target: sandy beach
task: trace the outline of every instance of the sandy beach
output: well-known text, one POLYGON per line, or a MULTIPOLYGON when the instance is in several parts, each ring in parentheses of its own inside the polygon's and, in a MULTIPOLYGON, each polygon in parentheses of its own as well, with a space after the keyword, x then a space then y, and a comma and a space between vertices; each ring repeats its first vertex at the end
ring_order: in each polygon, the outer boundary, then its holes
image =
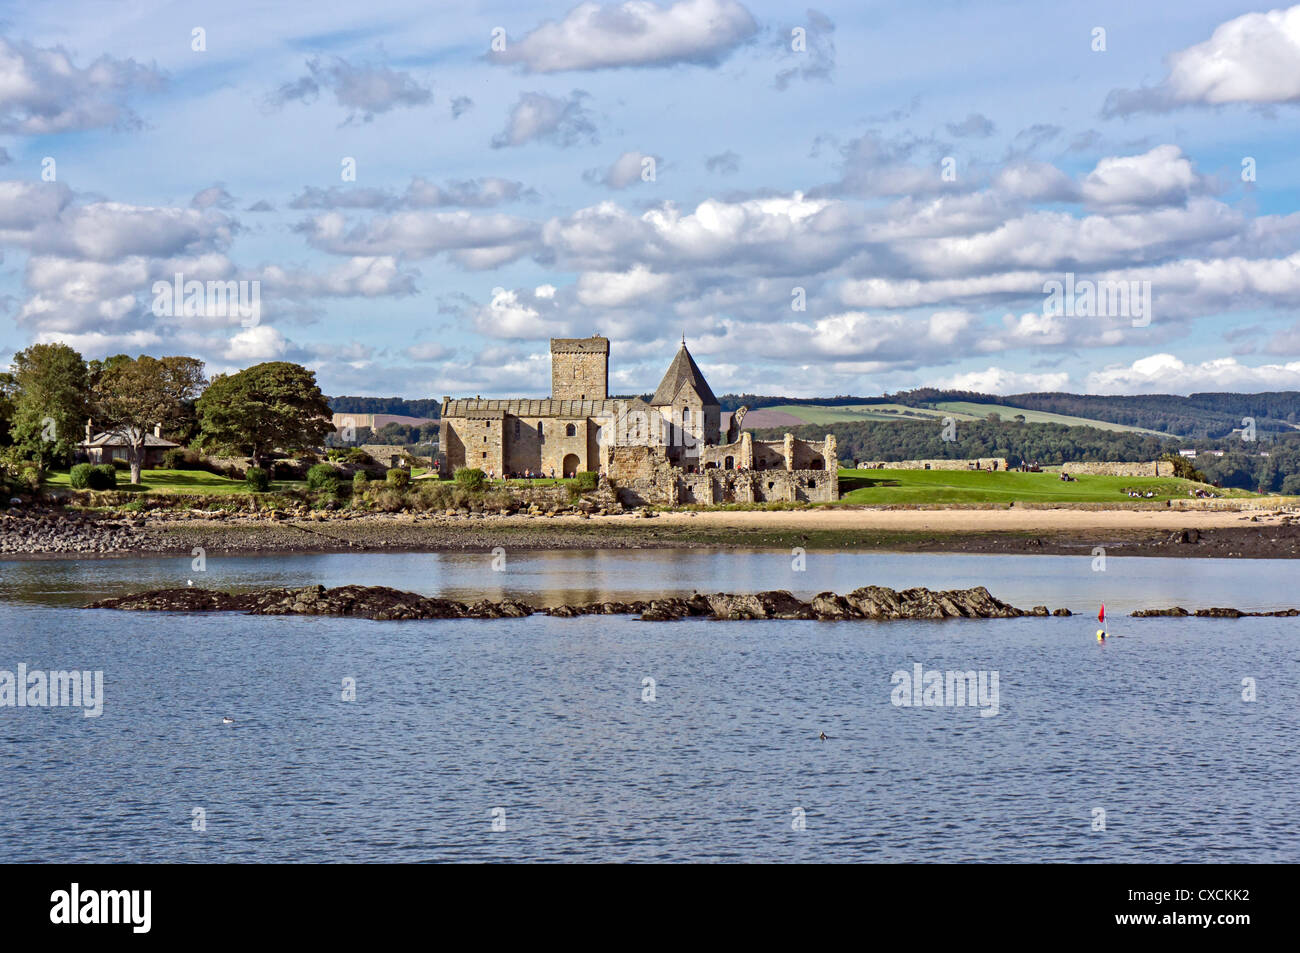
POLYGON ((818 508, 814 510, 665 512, 658 517, 665 525, 686 524, 743 530, 790 531, 812 530, 944 533, 996 533, 1116 531, 1180 531, 1191 528, 1205 530, 1240 526, 1245 523, 1281 526, 1287 517, 1275 510, 1239 512, 1210 510, 1037 508, 1016 507, 993 509, 818 508))

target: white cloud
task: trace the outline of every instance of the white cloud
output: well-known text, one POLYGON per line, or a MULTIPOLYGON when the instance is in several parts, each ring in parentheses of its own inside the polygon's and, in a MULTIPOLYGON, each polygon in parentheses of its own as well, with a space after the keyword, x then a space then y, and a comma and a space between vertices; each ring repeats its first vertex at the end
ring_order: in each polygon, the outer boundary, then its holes
POLYGON ((983 370, 960 373, 938 380, 933 386, 943 389, 961 390, 1003 395, 1018 393, 1063 391, 1068 386, 1069 374, 1064 372, 1035 374, 1018 372, 998 367, 991 366, 983 370))
POLYGON ((596 127, 590 112, 584 105, 588 95, 580 90, 573 90, 567 100, 539 92, 523 92, 511 109, 505 128, 491 140, 492 148, 516 147, 535 141, 543 141, 562 147, 572 146, 584 141, 596 141, 596 127))
POLYGON ((626 272, 587 272, 581 275, 577 284, 577 296, 580 303, 585 307, 616 308, 657 296, 672 286, 672 276, 655 274, 643 265, 636 265, 626 272))
POLYGON ((1219 25, 1208 40, 1170 55, 1168 78, 1153 88, 1113 91, 1107 99, 1105 113, 1115 116, 1144 111, 1161 111, 1184 105, 1265 104, 1300 102, 1300 5, 1288 9, 1248 13, 1219 25))
POLYGON ((647 0, 630 0, 621 4, 579 3, 560 21, 547 21, 520 39, 509 41, 505 50, 489 55, 494 62, 521 65, 526 71, 538 73, 624 67, 666 66, 677 63, 715 64, 756 33, 758 28, 751 14, 736 0, 680 0, 664 8, 647 0))
POLYGON ((318 58, 308 59, 307 64, 308 74, 292 82, 283 84, 267 99, 271 105, 278 106, 294 101, 309 103, 314 101, 323 89, 330 89, 339 105, 350 111, 346 122, 371 122, 375 116, 400 107, 413 107, 428 104, 432 99, 432 92, 407 72, 369 64, 353 64, 340 57, 335 57, 326 64, 318 58))
POLYGON ((1132 364, 1111 366, 1087 375, 1087 392, 1111 394, 1164 393, 1187 394, 1204 391, 1241 391, 1300 390, 1300 362, 1252 366, 1243 365, 1230 356, 1189 365, 1170 353, 1160 353, 1136 360, 1132 364))
POLYGON ((161 88, 164 77, 153 68, 143 66, 130 59, 122 60, 101 56, 84 68, 77 67, 62 47, 42 48, 0 37, 0 132, 28 135, 46 135, 105 127, 134 128, 142 124, 127 103, 131 96, 161 88))
POLYGON ((268 325, 259 325, 241 331, 231 337, 223 355, 227 360, 249 364, 277 359, 285 355, 291 345, 278 330, 268 325))
POLYGON ((1202 188, 1204 184, 1178 146, 1165 144, 1158 146, 1142 155, 1104 158, 1082 182, 1080 191, 1084 200, 1094 207, 1134 207, 1181 204, 1198 188, 1202 188))

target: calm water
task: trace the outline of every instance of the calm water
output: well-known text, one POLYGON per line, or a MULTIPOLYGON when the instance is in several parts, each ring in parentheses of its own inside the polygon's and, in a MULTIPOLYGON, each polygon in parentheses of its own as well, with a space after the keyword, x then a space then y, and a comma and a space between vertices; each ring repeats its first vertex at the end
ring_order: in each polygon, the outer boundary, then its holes
POLYGON ((90 720, 73 710, 0 708, 0 861, 735 860, 804 861, 1294 861, 1300 858, 1295 802, 1300 780, 1297 619, 1133 620, 1120 615, 1137 606, 1276 608, 1300 603, 1295 562, 1113 559, 1102 574, 1081 558, 809 553, 806 572, 793 572, 789 553, 554 553, 508 555, 505 572, 491 572, 489 555, 363 555, 214 558, 197 574, 188 559, 0 562, 0 669, 103 669, 104 715, 90 720), (958 587, 980 584, 1017 605, 1048 604, 1090 613, 1082 618, 926 623, 642 623, 622 618, 409 622, 132 614, 73 609, 94 597, 187 581, 213 587, 350 582, 380 584, 464 598, 521 596, 539 603, 647 596, 657 592, 852 589, 859 585, 958 587), (928 669, 997 671, 999 714, 982 718, 977 707, 895 708, 890 675, 920 662, 928 669), (1117 640, 1095 644, 1095 605, 1104 598, 1117 640), (343 678, 356 678, 357 700, 340 700, 343 678), (1258 701, 1241 700, 1244 677, 1256 679, 1258 701), (207 831, 191 831, 192 809, 205 809, 207 831), (1105 810, 1106 831, 1092 831, 1095 808, 1105 810), (654 678, 655 701, 642 701, 644 678, 654 678), (491 829, 494 808, 504 810, 505 831, 491 829), (791 830, 799 808, 807 829, 791 830))

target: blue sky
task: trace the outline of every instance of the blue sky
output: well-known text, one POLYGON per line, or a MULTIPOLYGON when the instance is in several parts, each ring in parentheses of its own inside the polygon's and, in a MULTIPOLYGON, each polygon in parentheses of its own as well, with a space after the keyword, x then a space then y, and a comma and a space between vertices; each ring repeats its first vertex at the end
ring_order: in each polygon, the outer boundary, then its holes
POLYGON ((193 353, 215 373, 280 358, 314 367, 326 393, 417 396, 547 394, 547 338, 600 332, 612 338, 612 385, 619 393, 652 390, 683 333, 717 393, 872 394, 918 386, 1120 393, 1300 389, 1300 10, 1233 3, 821 3, 810 9, 732 0, 621 3, 56 3, 0 4, 0 360, 35 341, 65 340, 87 355, 193 353), (261 310, 255 327, 227 315, 155 316, 151 287, 180 271, 187 279, 260 281, 261 310), (1046 315, 1043 286, 1067 278, 1150 283, 1151 317, 1046 315), (340 177, 345 159, 355 160, 355 182, 340 177))

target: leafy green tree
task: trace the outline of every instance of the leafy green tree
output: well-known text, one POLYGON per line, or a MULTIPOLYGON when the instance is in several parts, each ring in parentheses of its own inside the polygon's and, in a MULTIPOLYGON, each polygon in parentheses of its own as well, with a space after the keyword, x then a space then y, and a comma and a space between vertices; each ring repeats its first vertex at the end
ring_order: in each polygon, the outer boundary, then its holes
POLYGON ((11 430, 14 410, 14 402, 17 392, 17 384, 12 374, 7 372, 0 372, 0 446, 8 446, 12 444, 11 430))
POLYGON ((250 457, 255 468, 274 450, 289 452, 319 447, 333 430, 329 406, 310 370, 292 362, 266 362, 245 369, 235 374, 216 376, 197 403, 200 429, 198 442, 201 447, 250 457))
POLYGON ((39 469, 44 469, 54 462, 68 462, 80 439, 87 414, 88 382, 86 363, 78 352, 63 343, 33 345, 15 354, 12 364, 12 407, 9 427, 10 437, 21 457, 34 461, 39 469))
POLYGON ((1176 453, 1164 454, 1161 460, 1173 463, 1175 477, 1201 482, 1207 482, 1204 475, 1186 458, 1176 453))
POLYGON ((202 362, 194 358, 180 356, 159 358, 143 355, 133 359, 125 355, 117 355, 93 366, 93 406, 102 430, 120 436, 126 443, 132 484, 138 484, 144 459, 146 438, 155 426, 161 426, 164 433, 170 433, 185 420, 185 404, 198 395, 204 383, 202 362))

